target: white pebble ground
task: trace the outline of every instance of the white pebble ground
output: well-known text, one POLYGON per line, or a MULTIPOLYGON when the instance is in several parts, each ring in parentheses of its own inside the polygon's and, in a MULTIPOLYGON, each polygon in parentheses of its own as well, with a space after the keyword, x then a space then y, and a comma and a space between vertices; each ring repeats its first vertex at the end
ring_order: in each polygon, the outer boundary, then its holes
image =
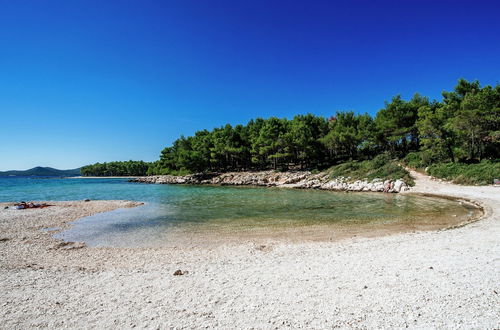
POLYGON ((296 243, 270 242, 264 246, 248 243, 222 245, 210 248, 143 249, 89 248, 76 244, 62 245, 40 228, 58 226, 67 227, 69 221, 90 214, 133 205, 118 201, 96 202, 57 202, 57 206, 39 210, 0 210, 0 307, 1 329, 42 327, 59 328, 166 328, 268 329, 283 328, 438 328, 491 329, 500 328, 500 187, 463 187, 435 181, 416 173, 417 184, 413 191, 464 197, 480 202, 487 212, 483 219, 463 227, 444 231, 398 234, 372 238, 353 238, 335 242, 296 243), (172 275, 178 268, 189 273, 178 276, 172 275))

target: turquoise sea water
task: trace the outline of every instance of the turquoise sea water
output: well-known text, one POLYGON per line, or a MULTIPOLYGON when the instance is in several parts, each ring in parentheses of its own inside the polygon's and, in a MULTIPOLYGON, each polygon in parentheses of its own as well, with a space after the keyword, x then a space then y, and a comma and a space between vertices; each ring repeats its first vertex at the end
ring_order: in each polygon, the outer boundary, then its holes
POLYGON ((460 218, 471 216, 471 209, 455 201, 430 197, 375 193, 349 193, 309 190, 299 190, 272 188, 213 186, 167 185, 157 185, 130 183, 125 179, 0 178, 0 201, 19 201, 82 200, 88 198, 94 200, 130 200, 147 202, 144 206, 94 215, 77 221, 71 230, 61 233, 59 237, 69 240, 84 241, 91 245, 134 246, 157 246, 189 233, 204 232, 217 232, 223 228, 224 233, 237 234, 257 228, 262 232, 298 226, 341 224, 347 226, 359 226, 376 223, 388 224, 401 223, 428 223, 430 218, 442 222, 444 217, 454 216, 460 218))
POLYGON ((102 200, 117 199, 151 201, 155 199, 158 195, 154 189, 159 187, 133 184, 122 178, 85 179, 73 178, 27 177, 0 177, 0 202, 39 200, 52 200, 57 201, 91 199, 102 200))

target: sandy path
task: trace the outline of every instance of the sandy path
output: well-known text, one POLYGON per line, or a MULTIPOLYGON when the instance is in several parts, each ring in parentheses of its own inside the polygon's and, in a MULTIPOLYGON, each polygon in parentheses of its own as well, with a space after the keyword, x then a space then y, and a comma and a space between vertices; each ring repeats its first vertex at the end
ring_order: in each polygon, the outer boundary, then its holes
POLYGON ((59 246, 42 227, 61 225, 85 214, 130 206, 124 202, 57 203, 58 207, 18 212, 0 209, 0 238, 10 239, 0 242, 0 308, 1 328, 54 327, 81 328, 206 328, 336 328, 500 328, 500 187, 465 187, 437 182, 416 173, 418 183, 412 191, 465 197, 476 200, 486 208, 487 218, 464 227, 445 231, 402 234, 376 238, 356 238, 334 243, 315 243, 289 244, 270 242, 264 247, 249 243, 225 245, 209 249, 191 248, 169 249, 115 249, 81 248, 77 245, 59 246), (176 268, 189 271, 188 275, 172 276, 176 268))

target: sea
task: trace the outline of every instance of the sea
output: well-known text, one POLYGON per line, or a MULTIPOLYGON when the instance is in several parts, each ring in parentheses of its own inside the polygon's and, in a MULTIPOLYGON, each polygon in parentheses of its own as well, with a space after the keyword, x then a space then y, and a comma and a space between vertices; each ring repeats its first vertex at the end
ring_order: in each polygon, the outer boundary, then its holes
POLYGON ((168 185, 133 183, 124 178, 70 178, 48 177, 0 177, 0 202, 98 200, 126 200, 144 202, 143 206, 96 214, 76 221, 70 230, 56 233, 56 237, 66 240, 86 242, 89 246, 142 247, 154 247, 181 244, 204 244, 208 240, 223 242, 229 240, 282 238, 286 237, 320 239, 333 238, 344 232, 355 233, 383 228, 396 228, 407 227, 415 229, 441 223, 445 225, 449 219, 464 221, 474 216, 474 207, 457 201, 427 196, 375 193, 354 193, 278 188, 195 185, 168 185))

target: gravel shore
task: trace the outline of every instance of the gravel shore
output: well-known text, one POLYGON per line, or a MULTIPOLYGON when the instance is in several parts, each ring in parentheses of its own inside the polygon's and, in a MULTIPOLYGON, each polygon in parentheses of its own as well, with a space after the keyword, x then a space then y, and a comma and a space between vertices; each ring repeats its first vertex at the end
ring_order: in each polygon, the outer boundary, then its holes
POLYGON ((67 228, 70 222, 85 216, 118 208, 135 207, 138 203, 120 201, 50 202, 56 206, 40 209, 20 210, 4 209, 7 203, 0 204, 0 308, 1 329, 42 327, 59 328, 220 328, 224 329, 327 328, 465 328, 492 329, 500 327, 500 187, 464 187, 436 181, 414 172, 417 184, 410 192, 429 193, 472 199, 483 206, 486 215, 480 221, 452 230, 397 234, 371 238, 354 237, 337 242, 288 243, 281 241, 264 245, 251 243, 233 243, 208 247, 146 248, 90 248, 79 242, 66 244, 52 238, 53 231, 43 229, 57 227, 56 231, 67 228), (179 269, 183 275, 173 275, 179 269))

